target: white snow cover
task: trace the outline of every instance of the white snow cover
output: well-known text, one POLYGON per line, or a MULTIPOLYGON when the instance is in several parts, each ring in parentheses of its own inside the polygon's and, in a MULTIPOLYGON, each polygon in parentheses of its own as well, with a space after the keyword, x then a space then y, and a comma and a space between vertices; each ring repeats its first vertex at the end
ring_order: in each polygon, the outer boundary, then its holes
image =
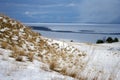
MULTIPOLYGON (((79 72, 79 76, 86 77, 88 77, 88 80, 92 80, 96 78, 98 80, 108 80, 110 79, 115 80, 119 80, 120 78, 120 42, 116 43, 108 44, 98 44, 100 45, 95 44, 79 43, 74 43, 66 42, 66 44, 72 45, 78 49, 87 53, 87 55, 84 59, 84 61, 86 65, 84 68, 85 69, 81 72, 79 72)), ((39 80, 75 80, 75 79, 65 76, 62 75, 56 72, 50 70, 47 64, 45 64, 37 60, 35 60, 32 62, 27 61, 25 62, 18 62, 13 59, 14 58, 7 57, 10 55, 10 51, 9 50, 5 50, 0 48, 0 79, 5 80, 39 80)), ((61 43, 59 44, 59 40, 58 42, 56 42, 60 45, 61 43)), ((63 60, 58 60, 61 61, 63 60)), ((75 66, 74 64, 73 66, 75 66)))
POLYGON ((7 19, 3 19, 3 22, 7 23, 7 19))
POLYGON ((70 43, 80 50, 85 52, 87 53, 87 57, 85 59, 86 64, 85 69, 81 72, 80 73, 81 76, 86 77, 86 75, 89 79, 87 80, 92 80, 96 77, 97 80, 119 80, 120 78, 120 42, 116 43, 106 44, 100 44, 96 45, 98 44, 81 43, 70 43))
POLYGON ((7 30, 9 30, 9 28, 2 28, 4 29, 0 29, 1 32, 3 32, 7 30))
POLYGON ((0 80, 76 80, 72 78, 67 76, 61 75, 61 74, 54 71, 51 71, 48 67, 48 65, 36 60, 35 60, 32 62, 27 61, 25 62, 18 62, 13 59, 14 58, 7 57, 10 55, 11 51, 0 48, 0 80))
POLYGON ((17 24, 17 22, 15 21, 10 23, 13 25, 17 24))
POLYGON ((0 19, 4 18, 0 16, 0 19))
POLYGON ((18 40, 18 36, 14 36, 13 35, 12 40, 18 40))

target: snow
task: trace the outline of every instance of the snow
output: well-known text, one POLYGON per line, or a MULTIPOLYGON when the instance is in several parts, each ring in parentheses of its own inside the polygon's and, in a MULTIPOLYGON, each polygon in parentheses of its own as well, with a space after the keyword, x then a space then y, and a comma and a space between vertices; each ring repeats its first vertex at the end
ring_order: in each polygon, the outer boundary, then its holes
POLYGON ((24 28, 20 28, 20 32, 24 32, 24 28))
POLYGON ((18 40, 18 36, 14 36, 13 35, 12 40, 16 40, 14 41, 18 40))
POLYGON ((7 23, 7 20, 5 19, 3 19, 3 22, 7 23))
POLYGON ((10 23, 12 24, 10 25, 16 25, 18 23, 15 21, 10 23))
POLYGON ((56 72, 48 70, 47 71, 43 69, 43 65, 46 69, 48 67, 43 63, 39 61, 35 60, 32 62, 27 62, 29 61, 23 62, 18 62, 13 59, 14 58, 7 57, 5 61, 5 59, 3 59, 3 55, 6 56, 8 56, 9 55, 11 51, 2 49, 1 47, 0 50, 0 80, 2 79, 3 80, 66 80, 64 79, 69 80, 74 80, 73 78, 66 76, 60 74, 56 72))
POLYGON ((2 28, 4 29, 0 29, 1 32, 3 32, 7 30, 9 30, 9 28, 2 28))
POLYGON ((23 44, 22 47, 24 50, 27 50, 27 48, 26 44, 23 44))
POLYGON ((39 36, 36 40, 36 42, 40 42, 40 39, 39 36))
MULTIPOLYGON (((120 46, 119 48, 120 43, 104 44, 98 44, 100 45, 95 44, 79 43, 74 43, 66 42, 66 44, 72 45, 78 49, 83 51, 87 53, 88 56, 84 58, 86 65, 83 71, 82 69, 82 72, 79 72, 79 76, 88 77, 89 79, 90 80, 94 79, 96 76, 98 80, 108 80, 110 78, 115 80, 119 80, 120 78, 120 46)), ((48 68, 46 63, 46 65, 43 63, 37 60, 35 60, 32 62, 27 62, 29 61, 23 62, 18 62, 13 59, 14 58, 7 57, 9 56, 11 51, 2 49, 0 47, 0 78, 3 80, 12 80, 10 79, 17 80, 54 80, 52 79, 62 80, 66 79, 67 80, 73 80, 75 79, 65 76, 64 76, 56 72, 49 70, 49 66, 48 68), (45 68, 46 68, 46 70, 44 69, 45 68), (44 66, 44 68, 43 67, 44 66)), ((59 60, 60 62, 63 60, 59 60)), ((73 68, 72 68, 73 70, 75 69, 73 68)), ((75 66, 74 64, 73 66, 75 66)))
POLYGON ((79 50, 86 52, 88 56, 86 57, 87 63, 84 70, 80 73, 80 75, 85 77, 86 75, 90 80, 94 79, 94 77, 98 76, 98 80, 109 80, 110 77, 113 80, 119 80, 120 78, 120 42, 116 43, 108 44, 98 44, 100 45, 94 44, 78 43, 69 43, 72 44, 77 48, 79 48, 79 50), (88 73, 89 71, 89 75, 88 73))
POLYGON ((4 18, 0 16, 0 19, 4 18))

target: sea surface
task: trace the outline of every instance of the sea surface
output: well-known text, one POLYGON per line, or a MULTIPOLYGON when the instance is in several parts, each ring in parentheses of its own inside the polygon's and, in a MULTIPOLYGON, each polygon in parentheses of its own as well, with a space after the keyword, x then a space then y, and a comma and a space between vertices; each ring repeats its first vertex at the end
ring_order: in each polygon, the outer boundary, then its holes
POLYGON ((120 24, 84 24, 68 23, 24 23, 28 26, 32 27, 34 30, 35 31, 36 31, 42 34, 43 36, 55 39, 57 39, 71 41, 71 40, 75 42, 82 42, 93 43, 97 43, 95 42, 99 39, 103 39, 101 40, 108 38, 106 37, 110 37, 115 38, 116 37, 120 39, 120 24))

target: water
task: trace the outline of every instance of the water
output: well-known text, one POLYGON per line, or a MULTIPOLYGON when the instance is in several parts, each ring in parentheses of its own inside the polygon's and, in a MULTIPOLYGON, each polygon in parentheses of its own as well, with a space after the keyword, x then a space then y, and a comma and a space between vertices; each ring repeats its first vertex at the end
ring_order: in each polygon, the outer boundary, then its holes
POLYGON ((114 37, 120 38, 120 24, 66 24, 58 23, 60 24, 54 23, 26 23, 26 25, 32 26, 36 27, 35 26, 38 28, 32 28, 36 30, 34 31, 40 32, 42 35, 50 38, 59 39, 71 41, 72 40, 76 42, 85 42, 94 43, 99 39, 108 38, 106 37, 111 37, 116 38, 114 37), (46 29, 43 29, 44 28, 46 29))

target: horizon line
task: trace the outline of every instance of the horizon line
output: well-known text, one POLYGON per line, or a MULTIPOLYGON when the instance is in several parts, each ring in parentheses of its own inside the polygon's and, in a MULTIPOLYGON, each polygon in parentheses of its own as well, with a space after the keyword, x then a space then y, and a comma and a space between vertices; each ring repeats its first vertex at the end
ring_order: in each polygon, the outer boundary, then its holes
MULTIPOLYGON (((23 22, 25 24, 28 24, 29 25, 29 24, 36 24, 36 25, 39 25, 39 24, 50 25, 52 24, 52 25, 68 25, 69 24, 69 25, 108 25, 111 24, 111 25, 116 25, 111 23, 40 23, 40 22, 30 22, 30 23, 27 22, 27 23, 26 22, 25 23, 23 22)), ((116 23, 117 24, 117 23, 116 23)))

